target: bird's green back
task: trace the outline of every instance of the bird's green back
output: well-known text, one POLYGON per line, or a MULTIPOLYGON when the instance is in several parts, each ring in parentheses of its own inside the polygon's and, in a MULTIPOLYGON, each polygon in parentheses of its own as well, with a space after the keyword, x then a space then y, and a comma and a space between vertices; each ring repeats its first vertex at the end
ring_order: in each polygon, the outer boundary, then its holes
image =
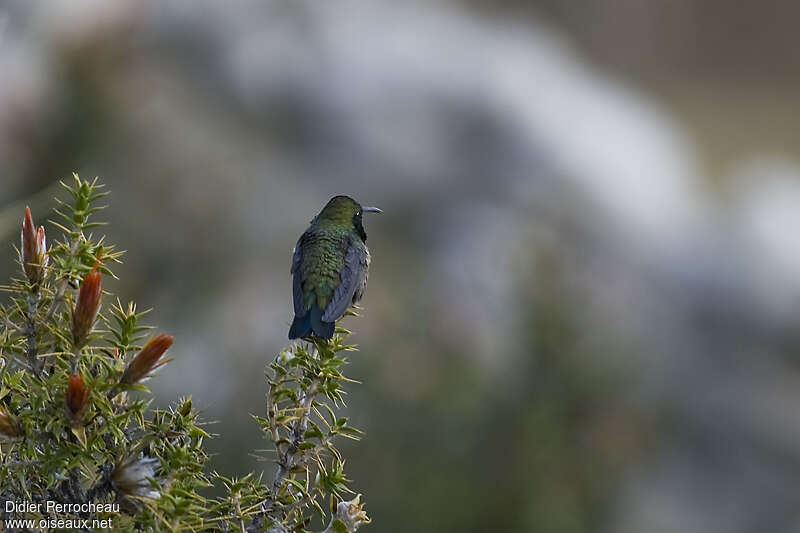
POLYGON ((330 302, 334 292, 340 282, 340 273, 343 267, 346 249, 342 245, 349 233, 346 228, 328 227, 319 228, 313 228, 304 236, 303 251, 303 258, 300 269, 303 282, 302 286, 306 308, 310 308, 315 301, 320 309, 325 309, 330 302))
POLYGON ((340 274, 345 264, 345 256, 349 245, 365 246, 357 231, 353 221, 361 206, 350 198, 342 196, 334 198, 312 222, 302 238, 303 255, 300 268, 305 307, 310 309, 315 301, 320 309, 326 309, 332 298, 335 290, 340 285, 340 274))

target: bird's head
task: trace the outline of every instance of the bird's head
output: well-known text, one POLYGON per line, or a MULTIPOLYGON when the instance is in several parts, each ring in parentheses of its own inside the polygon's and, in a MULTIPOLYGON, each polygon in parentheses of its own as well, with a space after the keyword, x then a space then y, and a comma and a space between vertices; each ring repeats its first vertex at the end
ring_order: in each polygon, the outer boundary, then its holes
POLYGON ((382 213, 382 210, 376 207, 363 206, 353 199, 347 196, 341 195, 332 198, 325 206, 315 219, 315 221, 323 221, 331 223, 352 226, 358 233, 363 241, 366 241, 367 236, 363 227, 362 218, 363 213, 368 212, 382 213))

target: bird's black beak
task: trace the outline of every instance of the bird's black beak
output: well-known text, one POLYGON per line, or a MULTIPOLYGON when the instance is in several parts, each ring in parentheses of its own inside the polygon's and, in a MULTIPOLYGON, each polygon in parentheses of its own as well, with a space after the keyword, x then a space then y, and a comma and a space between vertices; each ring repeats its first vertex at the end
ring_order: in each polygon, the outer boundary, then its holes
POLYGON ((366 212, 383 213, 383 212, 380 208, 372 206, 363 206, 362 208, 362 212, 366 212))

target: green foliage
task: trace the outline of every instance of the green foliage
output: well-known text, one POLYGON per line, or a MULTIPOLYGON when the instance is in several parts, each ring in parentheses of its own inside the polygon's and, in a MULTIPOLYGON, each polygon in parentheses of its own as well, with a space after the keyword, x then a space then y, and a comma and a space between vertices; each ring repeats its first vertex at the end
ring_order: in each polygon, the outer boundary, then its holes
POLYGON ((361 433, 336 414, 344 399, 343 353, 356 349, 343 341, 348 332, 341 328, 331 341, 317 339, 285 348, 269 366, 266 417, 254 417, 275 447, 276 476, 267 483, 251 474, 237 480, 204 472, 208 458, 202 446, 209 437, 189 398, 180 399, 166 410, 149 409, 149 390, 142 382, 169 359, 163 357, 173 338, 159 333, 144 342, 149 327, 140 323, 147 311, 139 312, 133 302, 123 305, 119 299, 103 311, 101 276, 114 276, 108 265, 119 262, 123 254, 87 232, 102 225, 92 217, 103 208, 95 203, 105 195, 96 179, 92 183, 74 176, 72 183, 63 185, 71 201, 59 201, 57 228, 64 233, 45 253, 43 229, 36 233, 28 212, 28 233, 23 226, 20 278, 3 287, 9 298, 0 311, 0 499, 41 504, 38 508, 9 511, 0 507, 0 522, 16 519, 110 520, 114 530, 306 532, 316 515, 329 524, 325 531, 354 531, 369 521, 358 498, 342 501, 350 491, 344 471, 344 460, 333 444, 337 437, 357 439, 361 433), (212 485, 222 485, 227 495, 211 500, 201 494, 212 485), (48 511, 47 502, 84 505, 64 511, 48 511), (114 504, 98 510, 89 504, 114 504))
POLYGON ((347 486, 348 480, 344 473, 344 460, 334 444, 336 437, 358 439, 361 432, 349 425, 346 418, 336 416, 335 410, 343 403, 342 383, 349 381, 339 369, 347 362, 342 353, 355 350, 354 346, 345 344, 343 335, 350 333, 340 328, 330 341, 314 337, 311 342, 296 344, 281 352, 268 370, 267 418, 255 417, 274 444, 278 467, 272 486, 271 508, 279 523, 294 531, 301 528, 309 521, 305 509, 313 508, 321 517, 325 516, 324 505, 329 494, 339 500, 352 492, 347 486))

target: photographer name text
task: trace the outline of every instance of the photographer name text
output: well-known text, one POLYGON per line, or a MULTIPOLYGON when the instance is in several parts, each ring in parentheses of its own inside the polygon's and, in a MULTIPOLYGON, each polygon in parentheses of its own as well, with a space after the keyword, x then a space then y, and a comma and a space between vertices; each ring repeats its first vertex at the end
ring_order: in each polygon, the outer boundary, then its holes
MULTIPOLYGON (((15 501, 7 500, 4 506, 5 513, 25 514, 30 513, 46 514, 51 515, 68 514, 119 513, 120 507, 118 503, 63 503, 50 500, 43 502, 15 501)), ((55 518, 47 517, 36 520, 26 519, 5 519, 5 526, 19 528, 23 527, 44 529, 48 528, 63 529, 74 529, 85 528, 108 529, 114 528, 112 518, 99 519, 79 518, 55 518)))

